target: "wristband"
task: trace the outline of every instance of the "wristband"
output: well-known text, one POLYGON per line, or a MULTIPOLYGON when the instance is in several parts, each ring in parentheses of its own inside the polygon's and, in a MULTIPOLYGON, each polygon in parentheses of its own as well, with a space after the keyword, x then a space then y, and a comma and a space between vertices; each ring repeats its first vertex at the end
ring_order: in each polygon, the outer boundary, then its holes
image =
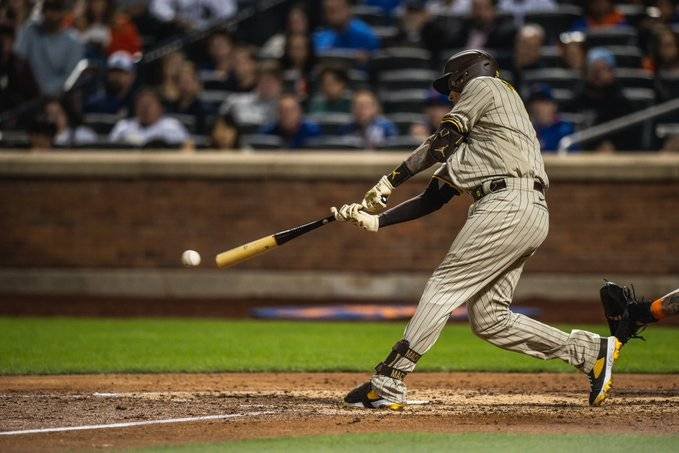
POLYGON ((392 185, 394 187, 396 187, 408 179, 413 176, 404 161, 400 166, 393 170, 390 174, 386 176, 388 180, 392 185))

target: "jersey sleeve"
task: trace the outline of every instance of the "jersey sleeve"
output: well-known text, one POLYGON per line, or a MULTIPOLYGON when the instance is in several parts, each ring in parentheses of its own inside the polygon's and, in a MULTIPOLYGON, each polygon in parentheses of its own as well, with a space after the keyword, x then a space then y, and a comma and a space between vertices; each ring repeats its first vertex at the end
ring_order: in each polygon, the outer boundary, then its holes
POLYGON ((488 77, 474 78, 464 87, 460 99, 449 113, 445 115, 443 120, 452 123, 458 129, 461 134, 468 134, 481 117, 492 108, 494 101, 492 83, 492 79, 488 77))

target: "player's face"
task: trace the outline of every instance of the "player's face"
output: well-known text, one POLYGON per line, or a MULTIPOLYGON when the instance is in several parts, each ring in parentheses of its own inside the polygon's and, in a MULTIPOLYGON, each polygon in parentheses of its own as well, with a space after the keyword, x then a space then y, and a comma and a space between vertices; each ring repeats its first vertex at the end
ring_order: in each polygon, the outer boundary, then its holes
POLYGON ((449 95, 449 99, 453 104, 458 102, 461 96, 461 93, 457 91, 451 91, 449 95))

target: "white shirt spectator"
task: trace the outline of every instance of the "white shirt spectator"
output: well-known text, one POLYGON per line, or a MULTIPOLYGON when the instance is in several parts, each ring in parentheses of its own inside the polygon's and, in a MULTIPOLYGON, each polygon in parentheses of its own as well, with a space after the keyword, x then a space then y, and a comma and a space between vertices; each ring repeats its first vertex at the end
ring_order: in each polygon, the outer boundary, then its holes
POLYGON ((180 145, 184 144, 189 140, 190 136, 187 130, 177 119, 169 117, 163 117, 153 124, 145 127, 135 118, 120 120, 114 127, 109 136, 109 141, 113 143, 129 144, 135 146, 142 146, 155 141, 160 141, 172 145, 180 145))
POLYGON ((188 23, 195 29, 204 29, 210 26, 214 21, 227 19, 236 14, 237 8, 237 4, 235 0, 151 0, 149 8, 150 13, 159 20, 163 22, 171 22, 176 20, 188 23))
POLYGON ((426 5, 428 13, 435 15, 444 15, 465 16, 471 14, 471 8, 472 0, 429 0, 426 5))
POLYGON ((264 100, 259 97, 257 93, 240 93, 230 95, 219 108, 220 114, 230 113, 238 124, 256 124, 261 125, 276 121, 277 117, 277 100, 264 100))

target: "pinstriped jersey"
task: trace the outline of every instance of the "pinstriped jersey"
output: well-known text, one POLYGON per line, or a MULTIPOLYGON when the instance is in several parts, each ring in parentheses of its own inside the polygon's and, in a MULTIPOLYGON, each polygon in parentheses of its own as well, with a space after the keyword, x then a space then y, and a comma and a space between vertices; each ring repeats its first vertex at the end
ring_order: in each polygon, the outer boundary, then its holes
POLYGON ((449 157, 444 165, 436 173, 437 177, 448 180, 455 187, 468 191, 488 180, 498 177, 512 177, 540 179, 546 187, 548 182, 537 136, 522 100, 513 87, 502 79, 491 77, 478 77, 470 81, 462 91, 460 99, 446 116, 446 120, 454 123, 463 134, 467 134, 467 138, 449 157))

